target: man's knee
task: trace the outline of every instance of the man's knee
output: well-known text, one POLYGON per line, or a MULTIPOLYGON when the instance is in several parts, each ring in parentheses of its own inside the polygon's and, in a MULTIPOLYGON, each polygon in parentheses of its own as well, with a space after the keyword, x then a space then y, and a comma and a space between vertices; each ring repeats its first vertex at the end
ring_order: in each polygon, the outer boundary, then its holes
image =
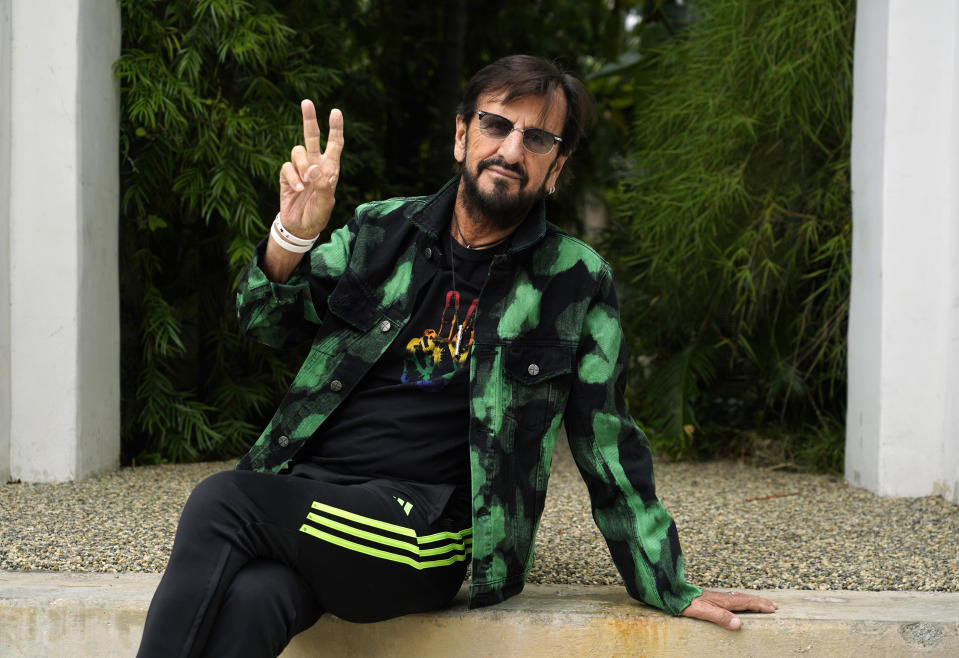
POLYGON ((215 519, 222 521, 233 518, 242 490, 238 485, 237 478, 238 473, 234 471, 224 471, 212 475, 204 479, 193 489, 184 506, 179 523, 178 533, 186 529, 193 533, 206 526, 215 519))
POLYGON ((238 476, 241 474, 236 471, 222 471, 209 476, 196 485, 186 502, 186 506, 204 506, 212 504, 218 504, 234 499, 238 488, 238 476))

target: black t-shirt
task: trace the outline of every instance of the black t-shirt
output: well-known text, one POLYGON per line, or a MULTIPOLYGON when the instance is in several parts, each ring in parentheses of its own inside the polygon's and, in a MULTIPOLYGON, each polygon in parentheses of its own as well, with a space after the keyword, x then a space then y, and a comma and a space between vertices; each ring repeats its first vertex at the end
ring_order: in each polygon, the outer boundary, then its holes
POLYGON ((427 484, 449 484, 459 488, 468 487, 470 479, 468 443, 469 413, 469 362, 473 338, 473 321, 479 294, 487 278, 491 259, 506 247, 470 251, 453 240, 445 241, 440 268, 420 291, 410 320, 390 347, 302 450, 296 461, 306 461, 338 472, 367 477, 383 477, 427 484))

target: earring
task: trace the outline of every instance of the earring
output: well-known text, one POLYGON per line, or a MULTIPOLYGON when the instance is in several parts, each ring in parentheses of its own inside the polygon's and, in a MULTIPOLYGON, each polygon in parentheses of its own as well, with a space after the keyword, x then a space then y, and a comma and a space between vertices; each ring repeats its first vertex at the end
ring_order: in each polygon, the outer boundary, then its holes
POLYGON ((554 195, 556 190, 555 185, 553 185, 548 192, 548 195, 554 195))

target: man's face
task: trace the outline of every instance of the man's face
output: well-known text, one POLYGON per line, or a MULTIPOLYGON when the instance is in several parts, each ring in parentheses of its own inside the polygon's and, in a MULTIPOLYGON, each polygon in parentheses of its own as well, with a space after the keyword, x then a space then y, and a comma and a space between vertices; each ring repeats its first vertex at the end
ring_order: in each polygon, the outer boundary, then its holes
MULTIPOLYGON (((560 156, 558 143, 549 154, 539 155, 530 152, 522 144, 523 134, 515 130, 503 140, 487 137, 480 132, 478 118, 474 115, 468 125, 462 116, 457 117, 454 151, 455 159, 463 165, 461 192, 467 207, 500 228, 507 228, 522 222, 532 205, 554 185, 566 160, 566 155, 560 156)), ((544 116, 545 97, 522 97, 504 105, 498 101, 497 94, 485 94, 479 98, 476 109, 500 115, 513 122, 515 129, 539 128, 561 136, 566 110, 566 103, 562 92, 556 91, 549 112, 544 116)))

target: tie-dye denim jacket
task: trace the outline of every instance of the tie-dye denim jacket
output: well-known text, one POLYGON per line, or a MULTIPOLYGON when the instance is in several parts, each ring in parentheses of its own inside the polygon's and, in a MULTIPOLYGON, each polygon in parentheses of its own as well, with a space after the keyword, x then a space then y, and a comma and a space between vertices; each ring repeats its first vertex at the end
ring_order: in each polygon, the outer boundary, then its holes
MULTIPOLYGON (((626 411, 624 395, 626 357, 610 266, 590 248, 547 223, 542 203, 514 233, 508 250, 494 257, 476 312, 470 371, 469 429, 473 538, 470 608, 497 603, 521 591, 532 563, 534 540, 543 508, 553 449, 561 423, 565 424, 572 453, 589 489, 594 517, 631 596, 675 615, 702 591, 684 581, 683 558, 674 521, 656 498, 649 442, 626 411)), ((360 205, 351 221, 305 257, 286 284, 271 283, 259 267, 259 251, 239 284, 237 300, 241 329, 256 340, 276 348, 312 340, 311 349, 273 419, 236 468, 276 472, 284 467, 384 352, 410 317, 417 290, 436 268, 445 245, 458 179, 452 180, 435 196, 393 199, 360 205)))

